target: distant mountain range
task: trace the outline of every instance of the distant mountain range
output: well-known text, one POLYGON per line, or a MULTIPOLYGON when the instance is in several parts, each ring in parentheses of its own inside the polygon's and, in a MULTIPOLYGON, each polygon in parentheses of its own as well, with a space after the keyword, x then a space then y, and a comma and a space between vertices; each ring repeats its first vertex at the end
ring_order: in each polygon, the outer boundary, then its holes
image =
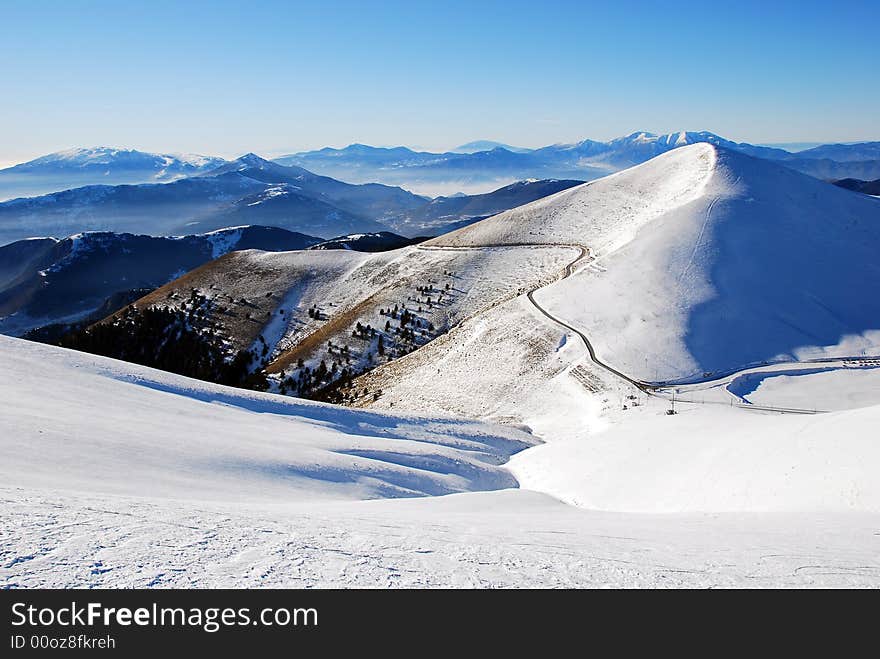
POLYGON ((61 237, 85 231, 106 231, 158 235, 180 235, 242 225, 273 226, 324 238, 360 233, 381 233, 391 230, 411 236, 437 234, 456 222, 499 212, 552 193, 577 182, 534 182, 512 185, 489 194, 430 200, 399 188, 380 184, 350 184, 294 166, 283 166, 250 153, 201 175, 167 183, 109 186, 85 186, 38 197, 15 199, 0 203, 0 244, 37 236, 61 237))
POLYGON ((358 144, 341 149, 328 148, 267 160, 251 153, 232 161, 200 156, 174 156, 115 149, 79 149, 53 154, 0 171, 0 192, 14 187, 66 189, 41 196, 15 199, 0 203, 0 244, 34 236, 64 236, 83 231, 106 231, 171 235, 201 233, 235 225, 268 225, 329 239, 341 235, 391 231, 408 236, 435 235, 550 194, 581 181, 590 180, 638 164, 682 146, 703 142, 777 163, 825 180, 854 179, 868 181, 880 178, 880 142, 822 145, 794 153, 778 148, 732 142, 710 132, 683 132, 660 135, 638 132, 606 142, 587 140, 571 144, 559 144, 528 150, 479 141, 460 146, 458 152, 430 153, 401 147, 379 148, 358 144), (433 199, 402 189, 401 185, 414 189, 446 189, 451 192, 498 187, 491 193, 451 194, 433 199), (122 178, 142 179, 151 182, 76 186, 82 180, 116 181, 122 178))
POLYGON ((129 183, 166 182, 207 172, 223 164, 225 160, 221 158, 190 154, 155 154, 128 149, 100 148, 79 148, 56 152, 0 171, 0 200, 26 196, 35 196, 70 188, 91 185, 115 185, 129 183))
POLYGON ((401 189, 377 184, 355 185, 316 175, 297 167, 285 167, 248 154, 200 176, 178 180, 171 183, 110 186, 86 186, 39 197, 18 199, 0 203, 0 243, 36 236, 64 236, 83 231, 107 231, 174 235, 215 230, 230 226, 256 224, 274 226, 326 238, 357 232, 374 232, 388 229, 378 219, 426 204, 425 199, 401 189))
POLYGON ((835 179, 850 177, 869 179, 880 177, 880 142, 825 145, 794 153, 782 149, 734 142, 709 132, 682 132, 659 135, 642 131, 605 142, 588 140, 570 144, 559 144, 531 150, 507 148, 499 145, 486 150, 470 152, 472 144, 490 146, 490 143, 472 143, 446 153, 418 152, 403 147, 378 148, 357 144, 341 149, 328 148, 279 157, 276 162, 304 167, 316 172, 351 181, 378 181, 416 189, 442 186, 466 188, 520 179, 539 178, 593 179, 646 161, 670 150, 691 144, 704 142, 753 156, 786 163, 789 167, 818 178, 835 179))
POLYGON ((515 147, 504 143, 488 140, 477 140, 459 146, 451 151, 461 153, 474 153, 482 151, 488 151, 497 148, 502 148, 508 151, 523 153, 531 151, 531 149, 519 147, 515 147))
POLYGON ((357 144, 341 149, 329 148, 281 157, 275 162, 301 167, 340 179, 354 182, 375 181, 404 186, 417 191, 429 191, 432 196, 439 191, 483 192, 488 188, 501 187, 517 180, 554 178, 586 180, 602 176, 615 170, 605 165, 598 166, 565 162, 561 158, 552 163, 548 156, 537 151, 515 152, 501 147, 470 153, 449 152, 443 153, 417 152, 404 147, 378 148, 357 144))

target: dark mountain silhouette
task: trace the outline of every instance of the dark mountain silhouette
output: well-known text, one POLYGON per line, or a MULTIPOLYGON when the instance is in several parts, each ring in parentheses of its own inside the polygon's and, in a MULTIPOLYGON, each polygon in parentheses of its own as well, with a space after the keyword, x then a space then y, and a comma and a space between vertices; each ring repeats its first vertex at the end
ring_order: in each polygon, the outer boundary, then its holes
POLYGON ((250 226, 228 229, 206 234, 171 238, 106 232, 81 234, 61 240, 49 239, 27 240, 0 247, 0 333, 19 334, 44 324, 78 320, 106 304, 111 296, 134 289, 154 289, 200 265, 229 252, 244 249, 260 249, 270 251, 286 251, 307 248, 322 241, 318 238, 271 227, 250 226))

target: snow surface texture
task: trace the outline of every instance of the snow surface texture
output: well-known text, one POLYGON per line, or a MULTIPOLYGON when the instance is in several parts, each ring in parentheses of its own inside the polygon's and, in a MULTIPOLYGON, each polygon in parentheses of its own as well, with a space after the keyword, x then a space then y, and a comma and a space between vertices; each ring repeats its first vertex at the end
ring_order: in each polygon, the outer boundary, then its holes
POLYGON ((313 502, 253 506, 157 500, 0 488, 0 510, 6 522, 0 530, 0 587, 465 587, 876 587, 880 581, 878 516, 782 515, 626 515, 579 510, 544 495, 518 490, 402 500, 320 504, 313 502))
POLYGON ((515 486, 515 480, 501 467, 510 454, 535 443, 535 439, 522 432, 473 422, 400 416, 353 410, 213 385, 125 363, 0 336, 0 385, 5 403, 0 414, 2 433, 0 480, 7 486, 55 488, 131 496, 144 495, 194 500, 275 501, 301 498, 348 499, 432 495, 515 486), (52 415, 47 415, 47 400, 51 400, 52 415))
POLYGON ((591 335, 599 358, 637 379, 654 382, 684 381, 708 377, 762 363, 791 359, 820 350, 827 356, 853 356, 880 353, 880 297, 867 292, 880 289, 880 204, 770 162, 699 143, 671 151, 644 164, 505 213, 431 241, 434 245, 469 245, 533 243, 578 244, 589 247, 597 258, 567 279, 536 293, 536 298, 547 310, 591 335))
POLYGON ((604 510, 657 513, 715 511, 782 512, 789 511, 880 512, 880 484, 876 472, 880 451, 875 431, 880 421, 880 406, 842 412, 811 415, 784 415, 746 411, 722 406, 680 404, 677 415, 666 416, 665 405, 647 404, 635 411, 624 422, 585 440, 558 440, 524 453, 510 464, 522 487, 543 491, 573 505, 604 510))
POLYGON ((0 585, 7 587, 146 587, 365 586, 370 587, 661 586, 876 586, 880 578, 877 515, 628 515, 579 510, 536 492, 513 490, 394 501, 350 501, 362 497, 439 493, 514 483, 498 464, 535 441, 520 431, 464 421, 355 411, 219 387, 115 361, 0 337, 2 409, 0 510, 5 521, 0 534, 0 585), (52 400, 53 415, 46 415, 46 400, 52 400))
POLYGON ((737 399, 724 389, 726 382, 706 390, 683 388, 681 398, 697 403, 677 403, 675 416, 665 414, 671 404, 619 381, 590 362, 583 344, 569 336, 562 342, 558 327, 540 321, 521 297, 465 323, 437 341, 362 378, 367 385, 384 387, 383 397, 372 406, 384 409, 433 409, 500 421, 524 423, 547 443, 514 456, 509 465, 522 487, 545 492, 566 502, 591 509, 636 512, 691 513, 729 511, 751 512, 832 511, 880 512, 880 490, 875 479, 880 450, 873 430, 880 421, 880 390, 875 369, 845 368, 837 364, 833 382, 813 383, 814 375, 799 375, 780 392, 761 393, 755 404, 806 409, 843 409, 856 401, 875 406, 835 414, 795 415, 731 408, 737 399))
POLYGON ((795 370, 776 373, 748 375, 735 379, 727 388, 748 402, 758 405, 767 405, 790 408, 805 408, 821 405, 821 409, 834 411, 880 405, 880 363, 878 367, 862 369, 842 369, 831 367, 819 367, 815 369, 800 371, 795 370))

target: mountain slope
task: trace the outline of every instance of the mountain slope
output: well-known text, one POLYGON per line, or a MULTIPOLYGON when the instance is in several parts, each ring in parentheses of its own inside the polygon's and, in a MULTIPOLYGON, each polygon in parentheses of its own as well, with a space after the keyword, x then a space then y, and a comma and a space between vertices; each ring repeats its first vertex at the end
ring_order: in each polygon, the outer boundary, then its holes
MULTIPOLYGON (((126 338, 147 322, 135 316, 133 329, 129 317, 147 309, 190 312, 192 296, 200 296, 199 311, 231 360, 244 350, 251 354, 251 371, 268 374, 270 390, 334 402, 349 401, 381 395, 381 390, 351 389, 351 380, 361 373, 420 349, 468 318, 516 296, 522 290, 553 279, 578 250, 563 247, 511 250, 435 250, 416 246, 372 254, 341 249, 270 253, 253 250, 230 253, 195 269, 136 301, 132 306, 88 329, 70 345, 118 358, 138 351, 126 338), (101 342, 101 334, 113 335, 112 340, 101 342)), ((148 364, 159 351, 172 350, 161 331, 155 344, 141 346, 148 364)), ((158 334, 146 327, 144 334, 154 337, 158 334)))
POLYGON ((650 382, 689 379, 759 363, 815 353, 849 355, 880 348, 880 300, 864 293, 880 286, 880 267, 873 255, 880 249, 880 204, 873 198, 857 196, 774 163, 700 143, 670 152, 645 164, 516 209, 429 242, 433 245, 450 246, 523 243, 575 243, 590 247, 597 259, 568 279, 538 292, 535 298, 554 314, 587 331, 600 358, 633 376, 650 382))
MULTIPOLYGON (((352 410, 220 387, 114 361, 0 337, 0 480, 0 511, 7 530, 0 584, 4 588, 49 587, 528 587, 877 587, 876 514, 634 515, 577 509, 529 490, 473 491, 517 486, 505 467, 509 457, 537 443, 533 436, 512 428, 445 417, 352 410)), ((818 450, 789 464, 775 455, 772 466, 814 465, 817 494, 841 492, 864 511, 877 480, 857 480, 877 459, 871 452, 846 477, 827 469, 857 462, 850 448, 867 446, 852 433, 840 434, 824 447, 825 465, 818 450)), ((540 485, 595 492, 619 475, 617 493, 656 492, 656 483, 679 472, 679 461, 672 461, 673 473, 628 471, 626 461, 597 472, 598 463, 587 463, 582 471, 597 479, 576 482, 581 457, 563 452, 570 462, 550 465, 561 477, 540 485)), ((876 425, 876 412, 833 419, 849 430, 862 421, 876 425)), ((526 478, 542 476, 548 452, 536 453, 535 469, 526 478)), ((647 438, 639 459, 663 447, 647 438)), ((590 442, 578 442, 571 448, 590 451, 590 442)), ((620 455, 625 436, 610 447, 620 455)), ((732 428, 739 419, 723 419, 732 428)))
POLYGON ((350 410, 214 385, 122 362, 0 336, 0 387, 5 403, 0 414, 0 426, 14 431, 0 434, 2 485, 120 495, 178 499, 273 503, 312 500, 410 497, 515 487, 516 481, 501 467, 511 454, 536 443, 528 433, 474 422, 350 410), (47 400, 51 400, 52 414, 46 414, 47 400))
POLYGON ((102 233, 79 234, 62 240, 49 239, 27 240, 0 247, 0 332, 20 334, 39 325, 75 319, 98 309, 108 297, 134 289, 153 289, 210 260, 237 249, 289 250, 306 248, 319 243, 320 239, 271 227, 247 226, 221 230, 213 233, 170 238, 128 234, 102 233))
POLYGON ((188 154, 156 154, 127 149, 100 148, 80 148, 57 152, 0 171, 0 201, 10 198, 41 195, 56 191, 96 184, 113 185, 168 181, 200 174, 215 168, 225 161, 220 158, 188 154))

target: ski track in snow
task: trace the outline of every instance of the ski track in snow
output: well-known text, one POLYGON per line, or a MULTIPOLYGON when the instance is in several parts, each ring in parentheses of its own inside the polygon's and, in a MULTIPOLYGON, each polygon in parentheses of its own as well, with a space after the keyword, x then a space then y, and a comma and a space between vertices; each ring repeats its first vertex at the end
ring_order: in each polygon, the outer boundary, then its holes
POLYGON ((0 561, 0 587, 466 587, 835 587, 875 587, 880 580, 880 515, 851 517, 724 515, 680 516, 618 515, 577 510, 530 491, 509 491, 397 502, 362 502, 344 505, 313 505, 298 508, 224 506, 140 499, 112 498, 0 489, 0 510, 10 522, 4 530, 0 561))

